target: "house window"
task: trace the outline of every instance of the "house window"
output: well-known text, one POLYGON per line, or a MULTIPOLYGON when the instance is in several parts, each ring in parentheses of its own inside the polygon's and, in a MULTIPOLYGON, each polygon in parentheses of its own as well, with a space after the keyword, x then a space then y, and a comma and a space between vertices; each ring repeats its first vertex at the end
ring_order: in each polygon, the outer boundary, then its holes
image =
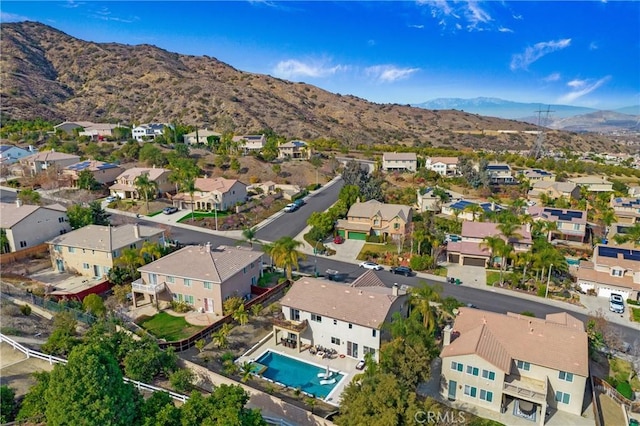
POLYGON ((75 253, 75 248, 73 247, 68 247, 68 252, 71 253, 75 253))
POLYGON ((65 217, 59 217, 58 221, 60 222, 58 223, 63 223, 65 221, 64 218, 65 217))
POLYGON ((166 279, 168 283, 175 283, 175 277, 171 276, 167 276, 166 279))
POLYGON ((243 269, 243 273, 246 274, 247 270, 247 269, 245 266, 243 269))
POLYGON ((331 337, 331 343, 336 345, 340 345, 340 339, 335 337, 331 337))
POLYGON ((530 364, 531 363, 519 360, 517 362, 517 368, 525 371, 529 371, 530 369, 530 364))
POLYGON ((479 369, 470 365, 468 365, 466 371, 466 373, 474 376, 478 376, 479 374, 479 369))
POLYGON ((623 275, 623 270, 619 269, 612 269, 611 271, 611 275, 617 277, 622 277, 623 275))
POLYGON ((205 281, 203 284, 205 289, 210 290, 212 289, 212 282, 205 281))
POLYGON ((27 242, 25 241, 20 241, 20 247, 23 248, 27 246, 27 242))
POLYGON ((575 231, 579 231, 580 229, 580 224, 573 224, 573 230, 575 231))
POLYGON ((296 309, 291 308, 290 311, 290 318, 293 320, 299 321, 300 319, 300 311, 296 309))
POLYGON ((349 329, 352 329, 353 328, 353 324, 349 323, 348 326, 349 329))
POLYGON ((113 258, 117 258, 119 256, 119 252, 116 250, 112 252, 112 256, 113 258))
POLYGON ((569 382, 572 382, 573 380, 573 373, 566 372, 562 371, 559 371, 559 379, 562 380, 569 382))
POLYGON ((464 364, 453 361, 451 363, 451 369, 457 371, 462 372, 463 370, 463 365, 464 364))
POLYGON ((400 228, 400 224, 398 223, 394 223, 394 229, 396 230, 400 228))
POLYGON ((185 278, 184 280, 184 284, 186 287, 190 287, 191 285, 191 279, 189 279, 185 278))
POLYGON ((482 377, 489 380, 495 380, 495 372, 483 369, 482 372, 482 377))
POLYGON ((464 390, 464 394, 471 397, 475 398, 477 394, 477 388, 472 386, 466 385, 465 384, 464 390))
POLYGON ((111 268, 107 266, 103 266, 103 273, 104 275, 108 275, 110 271, 111 268))
POLYGON ((372 337, 376 337, 377 335, 377 331, 376 329, 372 329, 372 337))
POLYGON ((337 321, 335 318, 333 321, 333 325, 337 325, 337 321))
POLYGON ((87 263, 83 263, 83 269, 90 269, 90 265, 87 263))
POLYGON ((59 245, 54 245, 54 250, 59 253, 62 252, 62 247, 59 245))
POLYGON ((570 402, 570 394, 565 392, 557 391, 556 390, 555 399, 556 401, 565 404, 569 404, 570 402))
POLYGON ((374 221, 374 226, 379 226, 380 224, 380 222, 378 218, 375 218, 374 221))
POLYGON ((363 346, 363 353, 364 355, 371 354, 372 357, 375 357, 375 352, 377 351, 373 348, 365 346, 363 346))
POLYGON ((480 394, 480 399, 488 402, 492 402, 493 394, 491 391, 486 391, 488 390, 481 389, 480 394))
POLYGON ((319 315, 315 314, 311 314, 311 320, 317 322, 322 322, 322 317, 319 315))
POLYGON ((251 285, 255 285, 253 286, 257 285, 257 278, 258 277, 255 276, 251 277, 251 285))

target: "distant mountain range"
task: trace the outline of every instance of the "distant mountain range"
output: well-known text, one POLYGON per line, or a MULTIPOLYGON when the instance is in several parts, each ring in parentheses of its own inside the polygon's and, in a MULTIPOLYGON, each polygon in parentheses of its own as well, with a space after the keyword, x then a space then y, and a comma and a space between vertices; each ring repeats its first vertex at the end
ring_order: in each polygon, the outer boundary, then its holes
POLYGON ((433 110, 457 110, 486 116, 517 120, 535 124, 539 124, 555 129, 573 131, 590 131, 603 132, 640 130, 640 105, 630 106, 612 111, 603 111, 591 108, 567 105, 514 102, 497 98, 480 97, 471 99, 453 98, 440 98, 417 104, 411 106, 433 110))

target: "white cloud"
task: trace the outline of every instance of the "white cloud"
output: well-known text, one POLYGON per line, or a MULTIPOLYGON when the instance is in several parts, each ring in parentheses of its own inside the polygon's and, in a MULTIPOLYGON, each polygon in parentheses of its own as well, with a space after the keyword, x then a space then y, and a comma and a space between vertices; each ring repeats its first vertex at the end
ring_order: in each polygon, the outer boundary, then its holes
POLYGON ((29 20, 27 17, 11 13, 0 11, 0 22, 19 22, 29 20))
POLYGON ((485 24, 493 20, 492 19, 488 12, 487 12, 479 6, 477 2, 473 1, 467 2, 467 9, 463 12, 465 12, 465 16, 469 22, 468 29, 477 29, 480 24, 485 24))
POLYGON ((407 26, 410 28, 421 29, 425 28, 424 27, 424 25, 415 24, 411 24, 407 26))
POLYGON ((597 43, 595 42, 591 42, 589 46, 589 50, 597 50, 599 47, 597 43))
POLYGON ((442 27, 450 27, 456 30, 465 29, 468 31, 477 31, 498 30, 502 27, 497 27, 491 14, 475 0, 454 1, 440 0, 417 0, 416 5, 423 7, 428 8, 430 14, 433 19, 437 20, 437 24, 442 27))
POLYGON ((76 8, 80 6, 86 4, 83 2, 77 2, 73 0, 68 0, 63 6, 63 7, 68 8, 76 8))
POLYGON ((573 90, 559 98, 557 102, 569 103, 574 101, 592 92, 600 87, 610 80, 612 76, 606 76, 596 81, 590 80, 582 80, 574 79, 566 84, 573 90))
POLYGON ((547 54, 566 48, 571 45, 571 39, 561 39, 561 40, 542 42, 537 43, 531 47, 527 47, 523 53, 513 55, 510 66, 511 70, 524 69, 526 70, 530 65, 547 54))
POLYGON ((545 82, 550 82, 559 81, 561 77, 560 73, 559 73, 556 72, 549 75, 542 80, 545 82))
POLYGON ((401 68, 391 65, 377 65, 375 66, 367 67, 365 70, 366 75, 381 83, 390 83, 407 78, 419 70, 419 68, 401 68))
POLYGON ((349 67, 341 65, 328 66, 325 60, 313 61, 307 63, 294 59, 288 59, 290 60, 281 61, 275 66, 272 72, 276 76, 288 79, 300 77, 310 77, 314 78, 325 77, 336 74, 337 72, 344 71, 349 67))
POLYGON ((504 27, 499 27, 498 30, 500 32, 511 33, 515 32, 512 29, 504 27))

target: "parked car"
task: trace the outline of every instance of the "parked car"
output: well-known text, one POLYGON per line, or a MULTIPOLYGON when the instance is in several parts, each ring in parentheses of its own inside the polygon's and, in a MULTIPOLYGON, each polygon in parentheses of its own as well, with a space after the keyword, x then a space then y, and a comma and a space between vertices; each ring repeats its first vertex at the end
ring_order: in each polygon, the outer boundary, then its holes
POLYGON ((162 210, 163 214, 169 215, 174 213, 178 211, 178 208, 174 206, 168 206, 170 207, 166 207, 162 210))
POLYGON ((620 313, 620 314, 624 313, 625 308, 624 307, 624 301, 621 295, 616 293, 612 293, 610 297, 610 311, 616 313, 620 313))
POLYGON ((109 203, 116 201, 120 198, 119 197, 115 195, 111 195, 111 196, 106 197, 105 201, 109 203))
POLYGON ((344 238, 342 236, 338 235, 336 236, 335 236, 333 240, 334 244, 340 244, 344 243, 344 238))
POLYGON ((287 213, 296 211, 298 207, 293 203, 289 203, 291 204, 287 204, 284 209, 284 212, 288 212, 287 213))
POLYGON ((361 263, 360 262, 359 267, 362 268, 369 269, 378 271, 384 269, 382 265, 376 264, 378 263, 367 261, 365 261, 361 263))
POLYGON ((390 270, 391 273, 396 274, 404 275, 407 277, 412 276, 413 272, 411 268, 406 266, 398 266, 396 267, 392 267, 390 270))
POLYGON ((305 203, 305 202, 302 198, 298 198, 300 199, 297 199, 293 202, 297 207, 298 208, 304 205, 305 203))

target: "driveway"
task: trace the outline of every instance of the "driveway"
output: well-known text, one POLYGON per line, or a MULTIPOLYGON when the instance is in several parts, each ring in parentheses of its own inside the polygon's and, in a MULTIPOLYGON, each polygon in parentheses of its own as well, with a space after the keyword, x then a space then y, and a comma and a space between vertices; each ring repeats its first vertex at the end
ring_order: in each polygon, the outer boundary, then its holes
POLYGON ((486 287, 486 270, 482 267, 461 265, 457 264, 447 264, 448 273, 447 276, 457 279, 461 279, 462 285, 485 289, 486 287))

